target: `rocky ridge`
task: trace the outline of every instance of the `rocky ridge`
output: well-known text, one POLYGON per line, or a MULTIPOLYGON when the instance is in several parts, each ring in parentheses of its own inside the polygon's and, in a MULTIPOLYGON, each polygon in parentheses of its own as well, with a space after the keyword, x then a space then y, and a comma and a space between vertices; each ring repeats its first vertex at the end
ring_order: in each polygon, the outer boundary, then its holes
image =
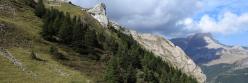
POLYGON ((96 20, 100 22, 100 23, 103 27, 107 27, 109 22, 108 23, 108 19, 106 13, 106 8, 105 4, 101 3, 92 8, 88 9, 81 9, 84 10, 91 14, 91 16, 93 16, 96 20))
MULTIPOLYGON (((199 66, 196 65, 184 52, 180 47, 176 46, 171 42, 170 41, 163 38, 164 37, 156 36, 151 34, 147 34, 139 33, 135 31, 124 29, 123 33, 133 36, 134 39, 146 49, 152 52, 159 57, 160 57, 165 61, 169 63, 176 68, 180 69, 182 72, 194 77, 195 78, 196 78, 199 83, 203 83, 206 81, 206 77, 205 74, 202 73, 202 71, 199 66)), ((109 22, 106 15, 106 8, 104 4, 102 3, 95 6, 96 7, 87 10, 92 16, 102 24, 102 26, 112 25, 115 29, 119 30, 122 26, 121 27, 118 23, 111 21, 109 22)), ((84 8, 83 10, 85 10, 84 8)))

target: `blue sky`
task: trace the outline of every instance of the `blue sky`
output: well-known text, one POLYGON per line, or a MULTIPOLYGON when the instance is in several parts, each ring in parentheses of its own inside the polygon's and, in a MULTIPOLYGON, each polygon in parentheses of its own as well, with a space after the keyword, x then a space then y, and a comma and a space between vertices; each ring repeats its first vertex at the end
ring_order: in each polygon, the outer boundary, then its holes
MULTIPOLYGON (((194 19, 199 21, 203 15, 209 14, 208 15, 216 20, 220 20, 218 18, 218 16, 224 14, 226 12, 231 12, 236 15, 239 16, 243 14, 248 13, 248 0, 204 0, 200 0, 203 1, 204 6, 202 10, 198 12, 197 13, 196 15, 192 17, 194 19)), ((229 45, 233 45, 248 46, 248 29, 243 29, 243 30, 231 33, 225 34, 220 33, 216 32, 212 32, 215 38, 221 42, 222 43, 229 45)), ((246 24, 244 25, 247 26, 243 28, 248 28, 248 25, 246 24)), ((236 28, 238 28, 237 26, 236 28)))
POLYGON ((244 46, 248 47, 248 33, 246 32, 242 32, 238 33, 230 35, 225 35, 217 34, 213 34, 216 39, 222 43, 228 45, 235 45, 244 46))
POLYGON ((168 38, 179 37, 184 37, 191 34, 204 32, 208 32, 213 34, 216 39, 225 44, 229 45, 233 45, 248 46, 248 0, 70 0, 75 4, 79 5, 82 7, 92 7, 97 4, 101 2, 105 3, 107 7, 107 13, 109 18, 117 22, 122 25, 141 32, 147 32, 156 34, 163 35, 168 38))

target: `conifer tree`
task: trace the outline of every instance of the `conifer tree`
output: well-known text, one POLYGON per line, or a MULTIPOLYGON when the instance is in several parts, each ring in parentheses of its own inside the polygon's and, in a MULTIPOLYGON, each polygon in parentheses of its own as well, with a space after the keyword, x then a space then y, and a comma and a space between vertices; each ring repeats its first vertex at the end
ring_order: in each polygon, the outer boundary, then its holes
POLYGON ((66 18, 68 17, 65 17, 65 18, 59 30, 58 35, 61 40, 61 42, 66 43, 64 44, 69 44, 71 42, 72 36, 72 28, 69 26, 72 26, 68 24, 70 24, 68 20, 66 18))
POLYGON ((113 59, 112 57, 107 66, 106 72, 107 71, 106 73, 105 71, 105 79, 107 83, 118 83, 119 81, 120 75, 119 77, 118 63, 119 65, 118 60, 115 56, 113 59))
POLYGON ((73 24, 74 22, 73 27, 73 33, 72 37, 73 43, 72 41, 73 46, 81 48, 83 47, 84 38, 83 40, 84 36, 85 30, 84 32, 85 28, 85 24, 80 21, 82 20, 78 20, 81 18, 74 17, 73 22, 74 20, 73 24))
POLYGON ((35 14, 39 17, 41 17, 45 14, 46 10, 44 5, 43 0, 39 0, 37 6, 35 8, 35 14))

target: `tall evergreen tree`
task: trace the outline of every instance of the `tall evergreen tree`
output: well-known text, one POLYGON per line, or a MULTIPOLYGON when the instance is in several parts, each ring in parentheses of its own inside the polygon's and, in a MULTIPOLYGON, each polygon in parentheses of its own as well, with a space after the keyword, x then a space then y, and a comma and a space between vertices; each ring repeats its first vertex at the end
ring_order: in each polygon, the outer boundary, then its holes
POLYGON ((117 57, 113 58, 111 58, 111 59, 108 63, 107 68, 105 74, 105 79, 107 82, 108 83, 118 83, 119 82, 119 78, 120 78, 119 74, 118 63, 119 65, 117 57))
POLYGON ((37 6, 36 4, 35 11, 36 9, 35 13, 38 17, 42 17, 46 12, 45 6, 44 5, 43 0, 39 0, 37 6))

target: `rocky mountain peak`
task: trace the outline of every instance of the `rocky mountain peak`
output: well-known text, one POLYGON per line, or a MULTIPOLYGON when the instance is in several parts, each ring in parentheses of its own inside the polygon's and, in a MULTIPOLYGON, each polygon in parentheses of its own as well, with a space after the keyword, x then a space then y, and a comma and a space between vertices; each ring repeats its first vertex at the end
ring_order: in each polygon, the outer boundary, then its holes
POLYGON ((188 38, 195 39, 199 39, 205 41, 207 43, 217 43, 217 42, 213 37, 211 33, 197 33, 192 36, 194 37, 190 37, 188 38))
POLYGON ((196 34, 188 36, 189 37, 183 38, 176 38, 172 39, 173 42, 177 44, 179 44, 179 46, 185 50, 186 49, 189 47, 193 47, 191 46, 201 48, 205 47, 203 48, 214 49, 218 49, 226 46, 222 45, 224 44, 220 44, 216 39, 215 40, 211 33, 196 33, 196 34))
POLYGON ((109 23, 106 12, 106 5, 104 3, 100 3, 98 4, 94 7, 89 9, 82 9, 85 10, 90 14, 97 20, 98 20, 103 27, 107 27, 108 23, 109 23))
POLYGON ((185 38, 175 38, 170 40, 178 46, 182 48, 187 54, 188 55, 197 63, 205 63, 218 58, 221 56, 216 55, 218 54, 216 53, 226 47, 225 46, 221 44, 216 40, 213 37, 211 33, 196 33, 196 34, 189 36, 185 38))

